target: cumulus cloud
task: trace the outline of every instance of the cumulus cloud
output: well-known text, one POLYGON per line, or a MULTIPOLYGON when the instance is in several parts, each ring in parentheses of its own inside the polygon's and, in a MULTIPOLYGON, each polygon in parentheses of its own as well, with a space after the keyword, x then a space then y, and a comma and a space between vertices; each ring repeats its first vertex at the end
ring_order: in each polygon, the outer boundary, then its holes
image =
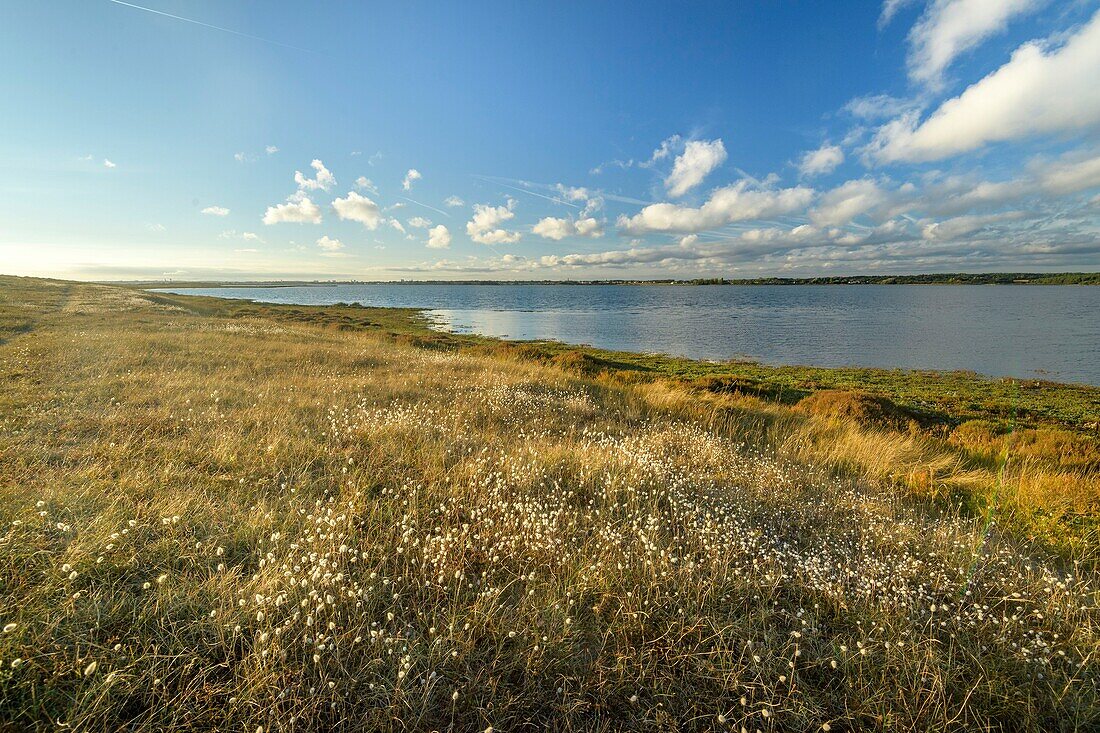
POLYGON ((507 205, 495 207, 483 204, 475 204, 473 217, 466 225, 466 231, 473 241, 484 244, 508 244, 518 242, 521 235, 517 232, 504 229, 500 225, 514 217, 513 209, 515 204, 514 199, 508 199, 507 205))
POLYGON ((324 235, 316 241, 316 245, 322 250, 322 256, 344 256, 345 253, 341 252, 345 246, 340 240, 324 235))
POLYGON ((576 236, 592 238, 599 238, 604 234, 602 224, 594 218, 587 217, 574 220, 565 218, 545 217, 538 222, 532 229, 533 233, 548 239, 559 241, 569 236, 576 236))
POLYGON ((866 151, 871 159, 886 163, 932 161, 973 150, 993 142, 1013 140, 1045 133, 1069 133, 1096 127, 1100 122, 1100 37, 1100 11, 1056 49, 1043 42, 1029 42, 1018 48, 1006 64, 968 88, 959 96, 945 102, 923 122, 914 111, 880 127, 866 151))
POLYGON ((956 57, 1004 29, 1012 18, 1035 9, 1046 0, 933 0, 910 33, 909 75, 914 81, 935 88, 941 87, 943 74, 956 57))
POLYGON ((452 195, 444 200, 444 204, 449 207, 459 207, 464 206, 465 203, 463 199, 452 195))
POLYGON ((532 229, 533 233, 545 238, 558 241, 573 233, 572 223, 569 219, 561 218, 547 217, 540 220, 532 229))
POLYGON ((279 152, 279 148, 274 145, 269 145, 265 147, 265 151, 267 155, 272 155, 279 152))
MULTIPOLYGON (((674 135, 662 141, 658 148, 654 150, 648 162, 644 162, 640 164, 644 167, 650 166, 659 161, 667 158, 674 150, 678 148, 682 140, 681 135, 674 135)), ((624 167, 629 167, 634 161, 630 160, 624 167)))
POLYGON ((429 228, 433 225, 431 221, 423 217, 417 216, 408 219, 407 224, 412 227, 417 228, 429 228))
POLYGON ((315 176, 312 178, 308 178, 300 171, 296 171, 294 178, 300 190, 306 191, 319 190, 329 191, 336 182, 333 175, 324 165, 320 159, 315 159, 311 162, 311 166, 315 171, 315 176))
POLYGON ((410 191, 413 183, 414 182, 422 178, 421 173, 415 169, 409 169, 406 174, 402 182, 402 188, 406 191, 410 191))
POLYGON ((660 232, 692 233, 720 227, 735 222, 780 216, 804 209, 813 199, 814 189, 802 186, 776 190, 756 187, 745 179, 737 183, 715 190, 701 207, 696 208, 667 203, 660 203, 647 206, 632 217, 621 216, 617 224, 623 231, 633 234, 660 232))
POLYGON ((673 169, 665 180, 666 189, 671 196, 676 197, 681 196, 702 183, 707 176, 727 159, 727 154, 721 139, 710 141, 688 141, 682 153, 675 158, 673 169))
POLYGON ((433 227, 429 230, 429 235, 426 247, 433 249, 445 249, 449 248, 451 241, 451 235, 447 227, 441 224, 433 227))
POLYGON ((115 168, 118 166, 110 160, 105 158, 103 162, 104 167, 111 169, 115 168))
POLYGON ((367 197, 353 191, 342 199, 338 198, 333 201, 332 205, 340 219, 354 221, 361 223, 369 230, 375 230, 382 221, 381 211, 377 204, 367 197))
POLYGON ((565 200, 574 202, 581 201, 585 201, 590 198, 591 194, 587 188, 583 187, 578 187, 568 186, 559 182, 555 187, 558 192, 565 200))
POLYGON ((304 195, 291 196, 285 203, 272 206, 267 209, 263 218, 263 224, 270 225, 281 223, 321 223, 322 215, 320 207, 304 195))
POLYGON ((842 149, 838 146, 827 144, 816 150, 805 153, 799 163, 799 170, 802 175, 807 177, 831 173, 844 161, 845 157, 842 149))
POLYGON ((226 216, 230 213, 230 209, 220 206, 213 205, 204 208, 201 210, 201 214, 222 217, 226 216))
POLYGON ((922 228, 922 235, 925 240, 953 240, 963 236, 972 234, 993 225, 1021 219, 1025 216, 1024 212, 1016 211, 1010 211, 995 214, 981 215, 965 215, 937 222, 926 223, 922 228))
POLYGON ((809 214, 811 221, 818 226, 843 226, 851 223, 853 219, 872 211, 878 210, 892 200, 890 193, 875 181, 870 179, 858 179, 849 181, 823 194, 820 198, 817 205, 809 214))

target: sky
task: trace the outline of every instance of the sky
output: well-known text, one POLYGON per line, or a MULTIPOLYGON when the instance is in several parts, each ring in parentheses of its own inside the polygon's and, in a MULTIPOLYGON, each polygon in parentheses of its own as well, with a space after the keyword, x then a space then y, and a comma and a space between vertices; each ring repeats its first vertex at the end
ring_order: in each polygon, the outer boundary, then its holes
POLYGON ((122 279, 584 279, 800 276, 951 272, 1100 270, 1100 0, 965 0, 646 2, 315 2, 180 0, 38 0, 0 5, 0 273, 101 280, 122 279))

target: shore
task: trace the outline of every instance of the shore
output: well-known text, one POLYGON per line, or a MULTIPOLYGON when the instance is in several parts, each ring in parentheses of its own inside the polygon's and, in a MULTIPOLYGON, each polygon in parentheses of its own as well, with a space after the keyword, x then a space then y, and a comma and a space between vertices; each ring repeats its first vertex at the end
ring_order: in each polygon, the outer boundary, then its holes
POLYGON ((654 730, 964 729, 1081 730, 1100 724, 1098 561, 1100 388, 959 374, 721 364, 435 332, 417 310, 275 305, 0 276, 0 713, 3 723, 34 730, 63 720, 77 729, 390 729, 515 730, 525 723, 576 731, 597 725, 654 730))
POLYGON ((263 281, 174 281, 164 280, 102 281, 97 284, 144 288, 294 287, 317 287, 368 284, 426 284, 437 285, 441 283, 489 285, 540 284, 590 286, 609 285, 674 285, 687 286, 710 285, 955 285, 967 284, 998 285, 1100 285, 1100 273, 1080 272, 1062 272, 1058 273, 958 273, 838 276, 801 278, 788 277, 663 279, 628 280, 618 279, 584 280, 416 280, 362 281, 357 280, 263 281))

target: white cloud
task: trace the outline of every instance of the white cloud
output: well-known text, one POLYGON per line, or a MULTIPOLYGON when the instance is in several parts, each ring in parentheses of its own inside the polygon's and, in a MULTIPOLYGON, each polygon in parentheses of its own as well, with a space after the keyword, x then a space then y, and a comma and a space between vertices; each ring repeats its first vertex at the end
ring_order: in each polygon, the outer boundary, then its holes
POLYGON ((111 169, 118 167, 115 163, 108 159, 104 158, 103 163, 104 167, 111 169))
POLYGON ((801 186, 777 190, 752 187, 748 181, 743 181, 715 190, 707 201, 699 208, 687 207, 669 203, 660 203, 647 206, 631 218, 619 217, 618 226, 629 233, 638 234, 649 232, 671 232, 692 233, 716 228, 735 222, 766 218, 788 214, 805 208, 813 200, 814 193, 813 189, 801 186))
POLYGON ((592 217, 577 218, 573 223, 577 236, 592 238, 598 238, 603 236, 603 230, 601 222, 592 217))
POLYGON ((459 207, 464 206, 465 202, 457 196, 453 196, 453 195, 444 200, 444 204, 449 207, 459 207))
POLYGON ((572 223, 569 219, 561 218, 547 217, 540 220, 532 229, 533 233, 545 238, 559 241, 574 232, 572 223))
POLYGON ((909 75, 914 81, 935 88, 941 87, 943 74, 956 57, 1003 29, 1013 17, 1035 9, 1046 0, 933 0, 910 33, 909 75))
POLYGON ((604 236, 603 224, 592 217, 588 217, 574 220, 570 219, 560 219, 552 217, 547 217, 540 220, 531 230, 544 239, 551 239, 558 242, 568 237, 586 237, 594 239, 604 236))
POLYGON ((411 227, 418 228, 429 228, 433 225, 431 221, 423 217, 415 216, 407 220, 407 224, 411 227))
POLYGON ((308 178, 300 171, 296 171, 294 178, 300 190, 323 190, 328 191, 336 182, 334 176, 324 165, 322 161, 318 159, 314 159, 311 163, 311 167, 316 171, 314 178, 308 178))
POLYGON ((923 123, 915 112, 904 115, 879 129, 866 153, 881 162, 920 162, 940 159, 978 148, 988 143, 1018 139, 1044 133, 1067 133, 1100 126, 1100 42, 1100 11, 1089 22, 1070 37, 1061 47, 1050 49, 1040 42, 1030 42, 1017 49, 1007 63, 954 98, 945 102, 923 123))
POLYGON ((407 235, 407 232, 401 222, 394 218, 388 219, 388 224, 397 231, 404 235, 407 235))
POLYGON ((567 201, 584 201, 590 198, 590 193, 588 189, 583 187, 573 187, 558 183, 555 188, 567 201))
POLYGON ((375 230, 382 221, 381 213, 377 204, 370 199, 354 191, 348 193, 346 198, 333 200, 332 206, 340 219, 361 222, 368 230, 375 230))
POLYGON ((1024 216, 1023 212, 1015 211, 984 215, 965 215, 937 222, 927 223, 922 228, 922 237, 927 240, 951 240, 974 233, 992 225, 1020 219, 1024 216))
POLYGON ((274 145, 269 145, 265 147, 265 151, 267 155, 272 155, 279 152, 279 148, 274 145))
POLYGON ((569 236, 577 236, 593 238, 600 238, 603 234, 602 224, 594 218, 582 218, 575 221, 566 218, 544 217, 532 228, 532 232, 547 239, 559 241, 569 236))
POLYGON ((150 231, 159 233, 167 230, 166 226, 160 223, 149 223, 146 228, 150 231))
POLYGON ((322 219, 321 208, 305 196, 292 196, 287 202, 270 207, 266 211, 262 221, 266 225, 272 225, 278 223, 320 223, 322 219))
MULTIPOLYGON (((649 167, 658 161, 667 158, 674 150, 678 148, 682 140, 681 135, 673 135, 662 142, 658 148, 654 150, 648 162, 639 164, 644 167, 649 167)), ((634 163, 630 161, 623 166, 628 167, 634 163)))
POLYGON ((371 179, 369 179, 364 176, 360 176, 355 183, 357 188, 367 191, 375 195, 378 195, 378 190, 371 179))
POLYGON ((409 169, 406 174, 402 182, 402 188, 406 191, 411 191, 412 183, 422 178, 421 173, 415 169, 409 169))
POLYGON ((224 239, 239 239, 245 241, 264 243, 264 241, 258 234, 251 232, 239 232, 236 230, 226 230, 219 233, 219 238, 224 239))
POLYGON ((1047 191, 1057 194, 1069 194, 1093 188, 1100 187, 1100 155, 1083 159, 1075 155, 1069 155, 1057 161, 1037 166, 1040 185, 1047 191))
POLYGON ((434 227, 429 230, 429 236, 426 247, 434 249, 445 249, 449 248, 451 241, 451 235, 447 227, 441 224, 434 227))
POLYGON ((888 25, 896 14, 900 10, 914 2, 914 0, 885 0, 883 6, 878 23, 879 28, 881 29, 888 25))
POLYGON ((844 161, 845 157, 842 149, 838 146, 827 144, 816 150, 807 152, 802 158, 799 164, 800 173, 804 176, 824 175, 832 172, 844 161))
POLYGON ((510 220, 515 216, 512 210, 515 204, 514 199, 508 199, 507 205, 498 207, 482 204, 474 204, 474 216, 466 225, 466 231, 473 241, 484 244, 508 244, 518 242, 521 236, 518 232, 505 230, 499 226, 504 222, 510 220))
POLYGON ((867 95, 851 99, 842 109, 856 118, 868 120, 880 120, 896 117, 919 107, 914 101, 897 98, 886 94, 879 94, 875 95, 867 95))
POLYGON ((675 158, 673 170, 665 180, 666 188, 671 196, 680 197, 703 182, 706 176, 723 163, 728 157, 721 138, 711 141, 688 141, 682 153, 675 158))
POLYGON ((238 162, 246 162, 247 158, 246 154, 243 152, 238 152, 234 154, 234 159, 238 162))
POLYGON ((241 238, 246 241, 254 241, 263 242, 262 238, 261 238, 255 233, 246 231, 241 234, 241 238))
POLYGON ((346 255, 342 251, 345 245, 338 239, 330 238, 327 234, 316 240, 316 244, 322 251, 322 256, 337 257, 346 255))
POLYGON ((216 206, 209 206, 201 210, 202 214, 222 217, 226 216, 230 213, 229 209, 224 207, 214 205, 216 206))
POLYGON ((881 206, 889 200, 888 192, 871 179, 858 179, 848 181, 822 195, 816 208, 809 213, 811 219, 817 226, 845 226, 857 217, 881 206))

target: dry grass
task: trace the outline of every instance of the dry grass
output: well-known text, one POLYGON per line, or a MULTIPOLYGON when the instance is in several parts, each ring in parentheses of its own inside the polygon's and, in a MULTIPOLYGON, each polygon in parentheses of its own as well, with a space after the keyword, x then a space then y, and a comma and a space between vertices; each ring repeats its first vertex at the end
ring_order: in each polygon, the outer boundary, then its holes
POLYGON ((1097 572, 1051 565, 988 523, 952 515, 885 482, 902 465, 932 465, 933 475, 966 477, 919 437, 871 429, 834 416, 802 414, 750 398, 718 396, 708 403, 658 384, 624 387, 538 363, 418 348, 416 338, 353 324, 377 316, 340 312, 334 328, 313 312, 291 318, 205 315, 201 301, 164 301, 106 288, 2 279, 0 297, 0 375, 0 729, 147 730, 643 730, 1089 730, 1100 726, 1097 572))

